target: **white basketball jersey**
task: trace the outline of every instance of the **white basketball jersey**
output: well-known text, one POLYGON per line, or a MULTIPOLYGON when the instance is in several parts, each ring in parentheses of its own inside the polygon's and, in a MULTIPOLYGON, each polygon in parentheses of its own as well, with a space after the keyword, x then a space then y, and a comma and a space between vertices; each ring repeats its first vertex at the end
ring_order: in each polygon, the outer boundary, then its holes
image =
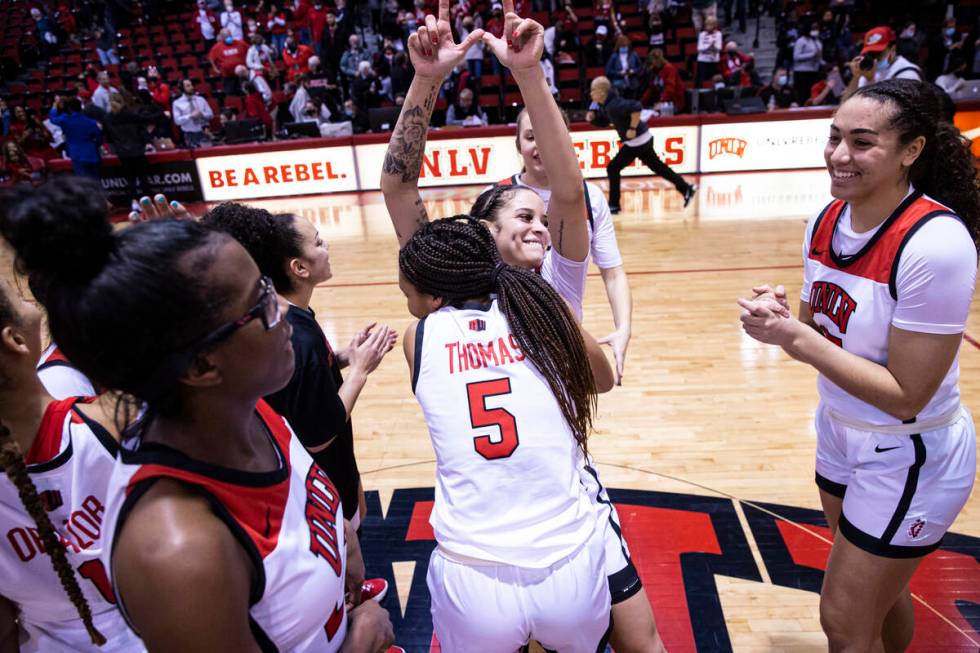
POLYGON ((29 473, 42 504, 65 546, 68 562, 75 570, 76 579, 91 609, 95 626, 108 640, 103 648, 93 645, 80 617, 61 584, 48 556, 34 520, 23 506, 16 488, 5 474, 0 474, 0 586, 0 594, 16 604, 20 611, 21 651, 65 652, 90 651, 134 652, 144 650, 142 643, 131 633, 115 605, 115 599, 100 558, 106 513, 106 481, 114 465, 117 443, 109 433, 74 409, 77 397, 53 402, 48 406, 32 448, 25 455, 29 473))
MULTIPOLYGON (((833 249, 834 234, 846 206, 845 202, 835 199, 813 221, 808 234, 804 259, 804 287, 809 289, 809 296, 805 297, 819 331, 833 343, 854 354, 882 365, 887 365, 890 330, 898 301, 899 262, 906 245, 921 227, 934 218, 954 216, 951 210, 919 192, 913 192, 900 205, 858 253, 844 258, 833 249)), ((848 393, 821 374, 818 378, 818 388, 822 401, 840 413, 869 424, 890 425, 901 423, 896 418, 848 393)), ((926 420, 939 416, 956 407, 960 399, 958 386, 959 368, 957 355, 936 393, 915 419, 926 420)), ((962 239, 970 239, 965 227, 962 239)))
POLYGON ((37 365, 38 376, 48 393, 56 399, 79 396, 88 397, 98 394, 92 382, 69 361, 55 344, 51 344, 42 354, 37 365))
POLYGON ((544 568, 572 554, 588 540, 596 525, 593 509, 578 477, 579 447, 546 381, 522 352, 495 300, 487 306, 444 307, 421 321, 417 327, 413 387, 426 419, 437 460, 435 500, 431 521, 437 541, 449 554, 529 568, 544 568))
POLYGON ((185 456, 160 445, 133 452, 123 447, 110 481, 106 512, 106 546, 101 560, 109 570, 113 541, 136 502, 159 478, 169 478, 191 486, 208 498, 217 516, 228 524, 230 530, 256 566, 249 611, 252 631, 262 652, 331 653, 339 650, 346 636, 345 581, 346 555, 343 518, 339 495, 328 477, 312 460, 287 423, 262 400, 256 407, 282 463, 276 471, 260 473, 243 472, 187 460, 185 456))

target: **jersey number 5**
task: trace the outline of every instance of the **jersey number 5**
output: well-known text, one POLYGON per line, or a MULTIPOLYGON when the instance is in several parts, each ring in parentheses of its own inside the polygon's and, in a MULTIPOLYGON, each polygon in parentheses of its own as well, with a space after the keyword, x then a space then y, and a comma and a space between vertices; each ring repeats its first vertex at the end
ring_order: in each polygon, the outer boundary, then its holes
POLYGON ((486 397, 510 394, 511 388, 508 377, 467 384, 468 401, 472 428, 495 426, 499 428, 500 440, 496 442, 492 441, 491 436, 485 435, 474 437, 474 446, 476 451, 487 460, 506 458, 512 455, 519 444, 517 426, 514 416, 504 408, 486 408, 486 397))

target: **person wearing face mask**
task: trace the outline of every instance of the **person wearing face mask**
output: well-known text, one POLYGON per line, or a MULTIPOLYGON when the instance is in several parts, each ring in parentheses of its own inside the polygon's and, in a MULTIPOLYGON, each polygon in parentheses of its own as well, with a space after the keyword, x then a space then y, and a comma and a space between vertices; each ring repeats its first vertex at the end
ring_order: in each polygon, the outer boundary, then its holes
POLYGON ((220 15, 220 20, 222 28, 228 31, 235 40, 242 40, 244 36, 243 25, 243 19, 241 13, 235 9, 234 5, 232 0, 225 0, 224 5, 224 9, 220 15))
POLYGON ((779 68, 774 71, 772 79, 769 85, 760 90, 759 96, 770 109, 777 108, 783 109, 790 108, 795 101, 795 92, 789 84, 789 78, 786 68, 779 68))
POLYGON ((606 77, 612 82, 613 86, 620 94, 632 96, 635 91, 642 67, 642 63, 638 55, 633 50, 628 36, 621 34, 615 40, 616 49, 610 56, 605 65, 606 77))
POLYGON ((852 78, 845 92, 847 98, 858 89, 875 82, 890 79, 909 79, 922 81, 922 73, 919 67, 897 53, 895 33, 889 26, 879 26, 868 31, 865 35, 860 55, 849 62, 852 74, 852 78))
POLYGON ((820 68, 822 61, 822 43, 819 39, 819 29, 816 25, 804 24, 793 48, 793 79, 797 102, 803 104, 810 96, 810 89, 820 78, 820 68))
MULTIPOLYGON (((482 71, 484 55, 484 46, 482 41, 478 41, 470 47, 465 56, 465 60, 472 79, 479 85, 482 77, 482 71)), ((477 18, 468 15, 464 16, 460 14, 457 30, 459 34, 460 41, 465 41, 469 34, 479 27, 476 22, 477 18)), ((480 23, 482 26, 482 19, 480 23)))
POLYGON ((219 42, 214 45, 208 55, 208 59, 214 72, 222 77, 222 84, 225 95, 235 95, 239 94, 238 81, 235 71, 237 66, 246 64, 246 57, 249 46, 243 40, 236 40, 227 29, 222 29, 219 35, 219 42))
POLYGON ((720 65, 721 69, 721 73, 727 82, 733 85, 739 85, 740 76, 743 68, 747 62, 752 60, 751 56, 737 51, 737 43, 734 41, 728 41, 725 46, 725 50, 721 57, 720 65))
POLYGON ((309 72, 309 60, 314 54, 313 49, 309 46, 299 43, 297 39, 294 35, 290 35, 286 41, 282 53, 282 58, 287 68, 287 79, 292 82, 298 74, 309 72))

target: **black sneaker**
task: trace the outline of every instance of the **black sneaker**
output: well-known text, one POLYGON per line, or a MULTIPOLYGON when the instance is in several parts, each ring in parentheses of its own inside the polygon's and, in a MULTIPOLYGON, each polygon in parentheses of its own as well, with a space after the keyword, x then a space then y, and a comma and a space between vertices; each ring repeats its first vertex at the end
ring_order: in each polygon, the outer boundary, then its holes
POLYGON ((610 206, 609 209, 610 209, 610 213, 613 215, 619 214, 621 211, 621 207, 619 206, 610 206))
POLYGON ((686 208, 689 204, 698 190, 698 186, 695 184, 689 184, 687 188, 683 193, 684 199, 684 207, 686 208))

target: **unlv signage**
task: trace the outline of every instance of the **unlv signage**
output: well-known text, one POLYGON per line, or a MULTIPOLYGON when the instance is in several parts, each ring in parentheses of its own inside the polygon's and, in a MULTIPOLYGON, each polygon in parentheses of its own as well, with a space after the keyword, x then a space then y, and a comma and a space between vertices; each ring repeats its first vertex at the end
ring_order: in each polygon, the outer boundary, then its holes
MULTIPOLYGON (((758 507, 782 516, 784 520, 743 503, 748 528, 743 528, 732 501, 717 497, 631 490, 608 491, 617 507, 634 561, 641 576, 667 649, 673 652, 725 652, 734 650, 716 578, 725 577, 762 585, 764 571, 773 586, 819 593, 829 551, 830 534, 819 511, 763 503, 758 507), (749 542, 749 533, 758 545, 762 568, 753 557, 749 542)), ((429 520, 434 494, 432 488, 396 490, 384 515, 376 491, 367 494, 368 514, 364 521, 361 545, 369 574, 387 578, 395 590, 394 567, 414 569, 407 586, 390 592, 384 602, 391 615, 399 645, 413 651, 435 651, 426 576, 429 557, 435 545, 429 520)), ((912 592, 928 604, 915 603, 916 633, 909 652, 942 651, 976 651, 963 632, 976 640, 980 635, 980 567, 977 563, 980 539, 948 532, 940 549, 925 558, 911 583, 912 592)))
POLYGON ((783 170, 825 167, 823 152, 829 133, 830 118, 817 119, 704 124, 700 130, 700 173, 763 170, 783 170))

